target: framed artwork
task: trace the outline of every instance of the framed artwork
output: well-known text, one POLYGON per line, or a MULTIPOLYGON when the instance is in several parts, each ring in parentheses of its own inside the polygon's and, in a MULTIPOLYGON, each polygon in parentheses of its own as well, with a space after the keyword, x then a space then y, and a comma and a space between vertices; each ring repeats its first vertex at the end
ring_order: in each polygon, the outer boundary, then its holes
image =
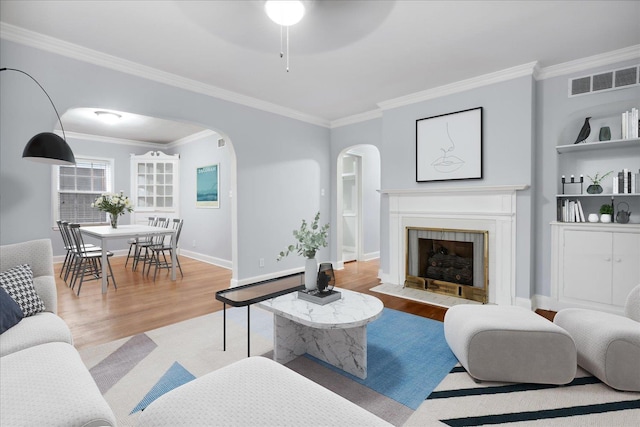
POLYGON ((197 208, 219 208, 219 164, 197 167, 197 182, 196 205, 197 208))
POLYGON ((422 182, 469 179, 482 179, 482 107, 416 120, 416 182, 422 182))

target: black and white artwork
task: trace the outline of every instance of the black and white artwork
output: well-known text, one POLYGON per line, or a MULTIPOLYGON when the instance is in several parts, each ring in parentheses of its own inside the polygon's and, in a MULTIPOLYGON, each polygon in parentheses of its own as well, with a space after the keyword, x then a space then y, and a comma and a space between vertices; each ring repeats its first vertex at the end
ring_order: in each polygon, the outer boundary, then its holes
POLYGON ((416 182, 469 179, 482 179, 482 107, 416 120, 416 182))

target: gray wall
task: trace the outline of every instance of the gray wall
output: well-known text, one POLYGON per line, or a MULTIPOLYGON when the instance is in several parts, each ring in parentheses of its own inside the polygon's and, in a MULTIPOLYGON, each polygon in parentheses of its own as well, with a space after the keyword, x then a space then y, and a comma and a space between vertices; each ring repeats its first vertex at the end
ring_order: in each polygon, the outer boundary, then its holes
MULTIPOLYGON (((436 188, 467 186, 532 185, 534 169, 533 160, 533 133, 532 120, 534 105, 533 77, 521 77, 507 81, 385 111, 382 120, 382 189, 436 188), (418 119, 469 109, 483 106, 483 179, 421 183, 415 182, 415 124, 418 119)), ((532 222, 531 189, 518 192, 517 198, 516 275, 516 296, 529 297, 532 278, 532 248, 530 244, 533 238, 532 222)), ((381 219, 381 270, 389 272, 389 225, 386 220, 388 216, 388 198, 383 195, 381 204, 383 213, 381 219)))
MULTIPOLYGON (((21 69, 30 73, 46 88, 60 112, 75 107, 97 106, 172 120, 190 122, 215 131, 228 138, 236 153, 237 167, 237 192, 232 196, 237 198, 237 271, 233 271, 235 280, 274 273, 284 269, 302 268, 304 260, 299 257, 290 257, 277 265, 275 259, 280 250, 291 242, 291 230, 299 226, 301 218, 311 218, 319 210, 323 218, 329 218, 330 176, 329 133, 328 129, 129 75, 10 42, 3 39, 0 43, 0 61, 3 66, 21 69), (259 268, 259 258, 265 258, 265 268, 259 268), (320 196, 320 189, 325 189, 325 196, 320 196)), ((36 133, 53 130, 56 120, 47 100, 34 83, 17 73, 3 72, 1 76, 0 143, 0 242, 4 244, 36 238, 51 237, 56 233, 51 226, 51 176, 50 167, 21 159, 21 152, 28 140, 36 133)), ((329 259, 329 251, 325 249, 317 255, 320 261, 329 259)))
POLYGON ((210 135, 205 137, 174 148, 171 152, 180 154, 180 214, 185 220, 180 239, 180 247, 190 256, 230 268, 232 264, 232 234, 231 201, 232 163, 235 157, 230 143, 218 148, 219 135, 210 135), (206 208, 196 208, 196 168, 219 163, 219 208, 212 209, 206 208))

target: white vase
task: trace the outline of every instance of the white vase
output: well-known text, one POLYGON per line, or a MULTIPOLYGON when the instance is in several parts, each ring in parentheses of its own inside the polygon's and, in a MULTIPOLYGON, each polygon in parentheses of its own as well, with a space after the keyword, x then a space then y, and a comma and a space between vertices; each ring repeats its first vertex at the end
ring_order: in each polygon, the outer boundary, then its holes
POLYGON ((317 289, 317 282, 318 266, 316 258, 307 258, 305 262, 305 288, 308 290, 313 290, 317 289))
POLYGON ((610 223, 612 218, 610 214, 602 214, 600 217, 600 221, 603 223, 610 223))
POLYGON ((593 223, 597 223, 599 220, 599 218, 597 214, 593 213, 591 214, 589 214, 588 219, 589 222, 593 223))

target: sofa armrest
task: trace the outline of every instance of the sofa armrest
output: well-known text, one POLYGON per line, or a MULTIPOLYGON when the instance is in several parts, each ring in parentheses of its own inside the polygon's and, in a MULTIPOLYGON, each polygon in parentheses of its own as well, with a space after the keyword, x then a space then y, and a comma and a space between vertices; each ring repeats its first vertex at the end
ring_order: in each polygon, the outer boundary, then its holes
POLYGON ((34 277, 45 276, 54 276, 52 243, 50 239, 40 239, 14 244, 0 246, 0 273, 18 265, 29 264, 33 273, 34 277))

